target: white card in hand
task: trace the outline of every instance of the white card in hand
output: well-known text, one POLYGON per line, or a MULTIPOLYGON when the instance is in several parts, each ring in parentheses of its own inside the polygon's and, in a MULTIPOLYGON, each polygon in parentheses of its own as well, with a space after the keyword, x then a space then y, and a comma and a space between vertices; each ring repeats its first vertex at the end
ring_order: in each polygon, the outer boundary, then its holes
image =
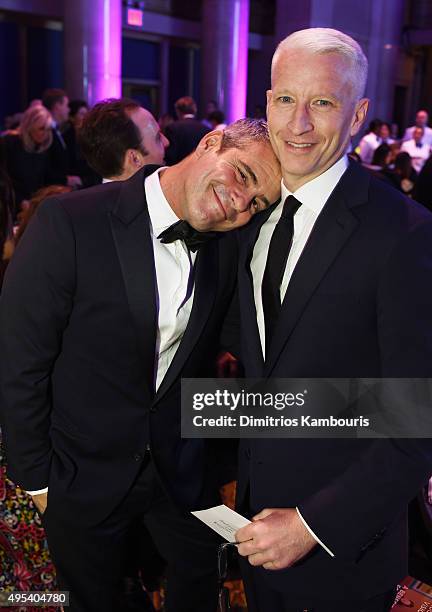
POLYGON ((229 542, 234 542, 234 533, 239 529, 249 524, 251 521, 231 509, 225 505, 221 505, 204 510, 194 511, 191 513, 229 542))

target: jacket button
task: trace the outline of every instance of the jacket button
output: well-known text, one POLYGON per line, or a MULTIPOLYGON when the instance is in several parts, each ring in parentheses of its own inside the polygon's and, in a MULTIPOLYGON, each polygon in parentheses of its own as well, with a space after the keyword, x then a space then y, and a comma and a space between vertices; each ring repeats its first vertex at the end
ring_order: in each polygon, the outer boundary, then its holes
POLYGON ((154 413, 156 412, 156 408, 152 406, 150 409, 150 412, 154 413))
POLYGON ((142 455, 139 453, 135 453, 134 452, 133 457, 135 461, 140 461, 142 459, 142 455))

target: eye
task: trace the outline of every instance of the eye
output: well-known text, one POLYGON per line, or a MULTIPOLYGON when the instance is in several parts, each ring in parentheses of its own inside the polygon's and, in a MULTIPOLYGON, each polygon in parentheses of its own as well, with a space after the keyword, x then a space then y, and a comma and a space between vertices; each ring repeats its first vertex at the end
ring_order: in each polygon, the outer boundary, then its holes
POLYGON ((327 107, 332 106, 332 103, 328 100, 324 99, 320 99, 315 101, 315 105, 322 107, 327 107))
POLYGON ((242 171, 240 167, 238 167, 238 172, 240 177, 244 184, 245 183, 246 185, 247 179, 247 175, 242 171))
POLYGON ((261 206, 261 202, 255 198, 251 201, 251 203, 250 208, 254 214, 260 212, 262 208, 261 206))
POLYGON ((280 96, 278 99, 278 101, 285 104, 288 103, 290 103, 294 100, 289 96, 280 96))

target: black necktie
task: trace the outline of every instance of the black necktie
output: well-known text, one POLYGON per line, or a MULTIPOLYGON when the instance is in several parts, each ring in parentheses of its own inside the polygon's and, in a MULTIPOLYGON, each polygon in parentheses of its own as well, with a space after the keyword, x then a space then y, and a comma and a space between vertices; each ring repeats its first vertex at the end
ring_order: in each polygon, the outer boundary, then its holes
POLYGON ((267 353, 271 343, 274 331, 281 307, 280 292, 280 288, 293 238, 294 228, 294 215, 302 204, 294 196, 290 195, 286 199, 284 203, 282 214, 274 230, 270 243, 267 260, 262 283, 262 298, 265 326, 265 344, 267 353))
POLYGON ((178 221, 169 227, 160 234, 157 238, 163 243, 171 243, 177 240, 183 240, 190 251, 195 252, 206 242, 217 237, 219 233, 217 232, 200 232, 196 230, 186 221, 178 221))

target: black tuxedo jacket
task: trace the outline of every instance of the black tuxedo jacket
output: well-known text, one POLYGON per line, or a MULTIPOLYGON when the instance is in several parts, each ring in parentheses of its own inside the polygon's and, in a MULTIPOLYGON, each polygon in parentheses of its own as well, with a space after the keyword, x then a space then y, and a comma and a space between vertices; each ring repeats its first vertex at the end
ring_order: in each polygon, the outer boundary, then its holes
POLYGON ((67 184, 68 166, 68 153, 65 141, 61 139, 57 130, 57 129, 52 128, 52 143, 47 152, 52 184, 67 184))
MULTIPOLYGON (((430 377, 432 372, 432 215, 425 209, 369 174, 356 164, 352 164, 342 177, 318 218, 290 281, 267 359, 263 360, 257 325, 249 263, 259 230, 271 211, 256 218, 240 232, 239 285, 243 361, 247 377, 430 377)), ((274 588, 288 591, 296 598, 318 600, 356 596, 363 599, 391 588, 406 572, 406 505, 432 473, 431 440, 367 440, 257 439, 241 443, 238 505, 247 501, 253 513, 267 507, 297 507, 313 531, 335 554, 334 559, 319 546, 294 567, 279 571, 260 570, 274 588)))
POLYGON ((218 345, 219 329, 234 288, 236 251, 235 239, 227 235, 206 244, 198 253, 195 265, 195 295, 190 320, 180 346, 158 391, 154 392, 154 373, 157 314, 154 258, 143 182, 146 175, 155 170, 156 166, 144 168, 127 181, 111 183, 46 201, 38 210, 19 245, 9 269, 0 301, 1 413, 10 477, 28 491, 49 486, 48 507, 71 513, 81 521, 99 521, 122 500, 137 475, 148 443, 167 492, 180 507, 190 509, 200 503, 208 460, 202 440, 182 440, 180 436, 180 376, 196 377, 208 374, 206 367, 218 345))
POLYGON ((166 129, 166 136, 170 142, 170 144, 166 151, 165 156, 166 162, 170 165, 177 163, 183 159, 193 151, 203 137, 210 129, 198 120, 193 118, 185 118, 187 119, 178 120, 168 125, 166 129))

